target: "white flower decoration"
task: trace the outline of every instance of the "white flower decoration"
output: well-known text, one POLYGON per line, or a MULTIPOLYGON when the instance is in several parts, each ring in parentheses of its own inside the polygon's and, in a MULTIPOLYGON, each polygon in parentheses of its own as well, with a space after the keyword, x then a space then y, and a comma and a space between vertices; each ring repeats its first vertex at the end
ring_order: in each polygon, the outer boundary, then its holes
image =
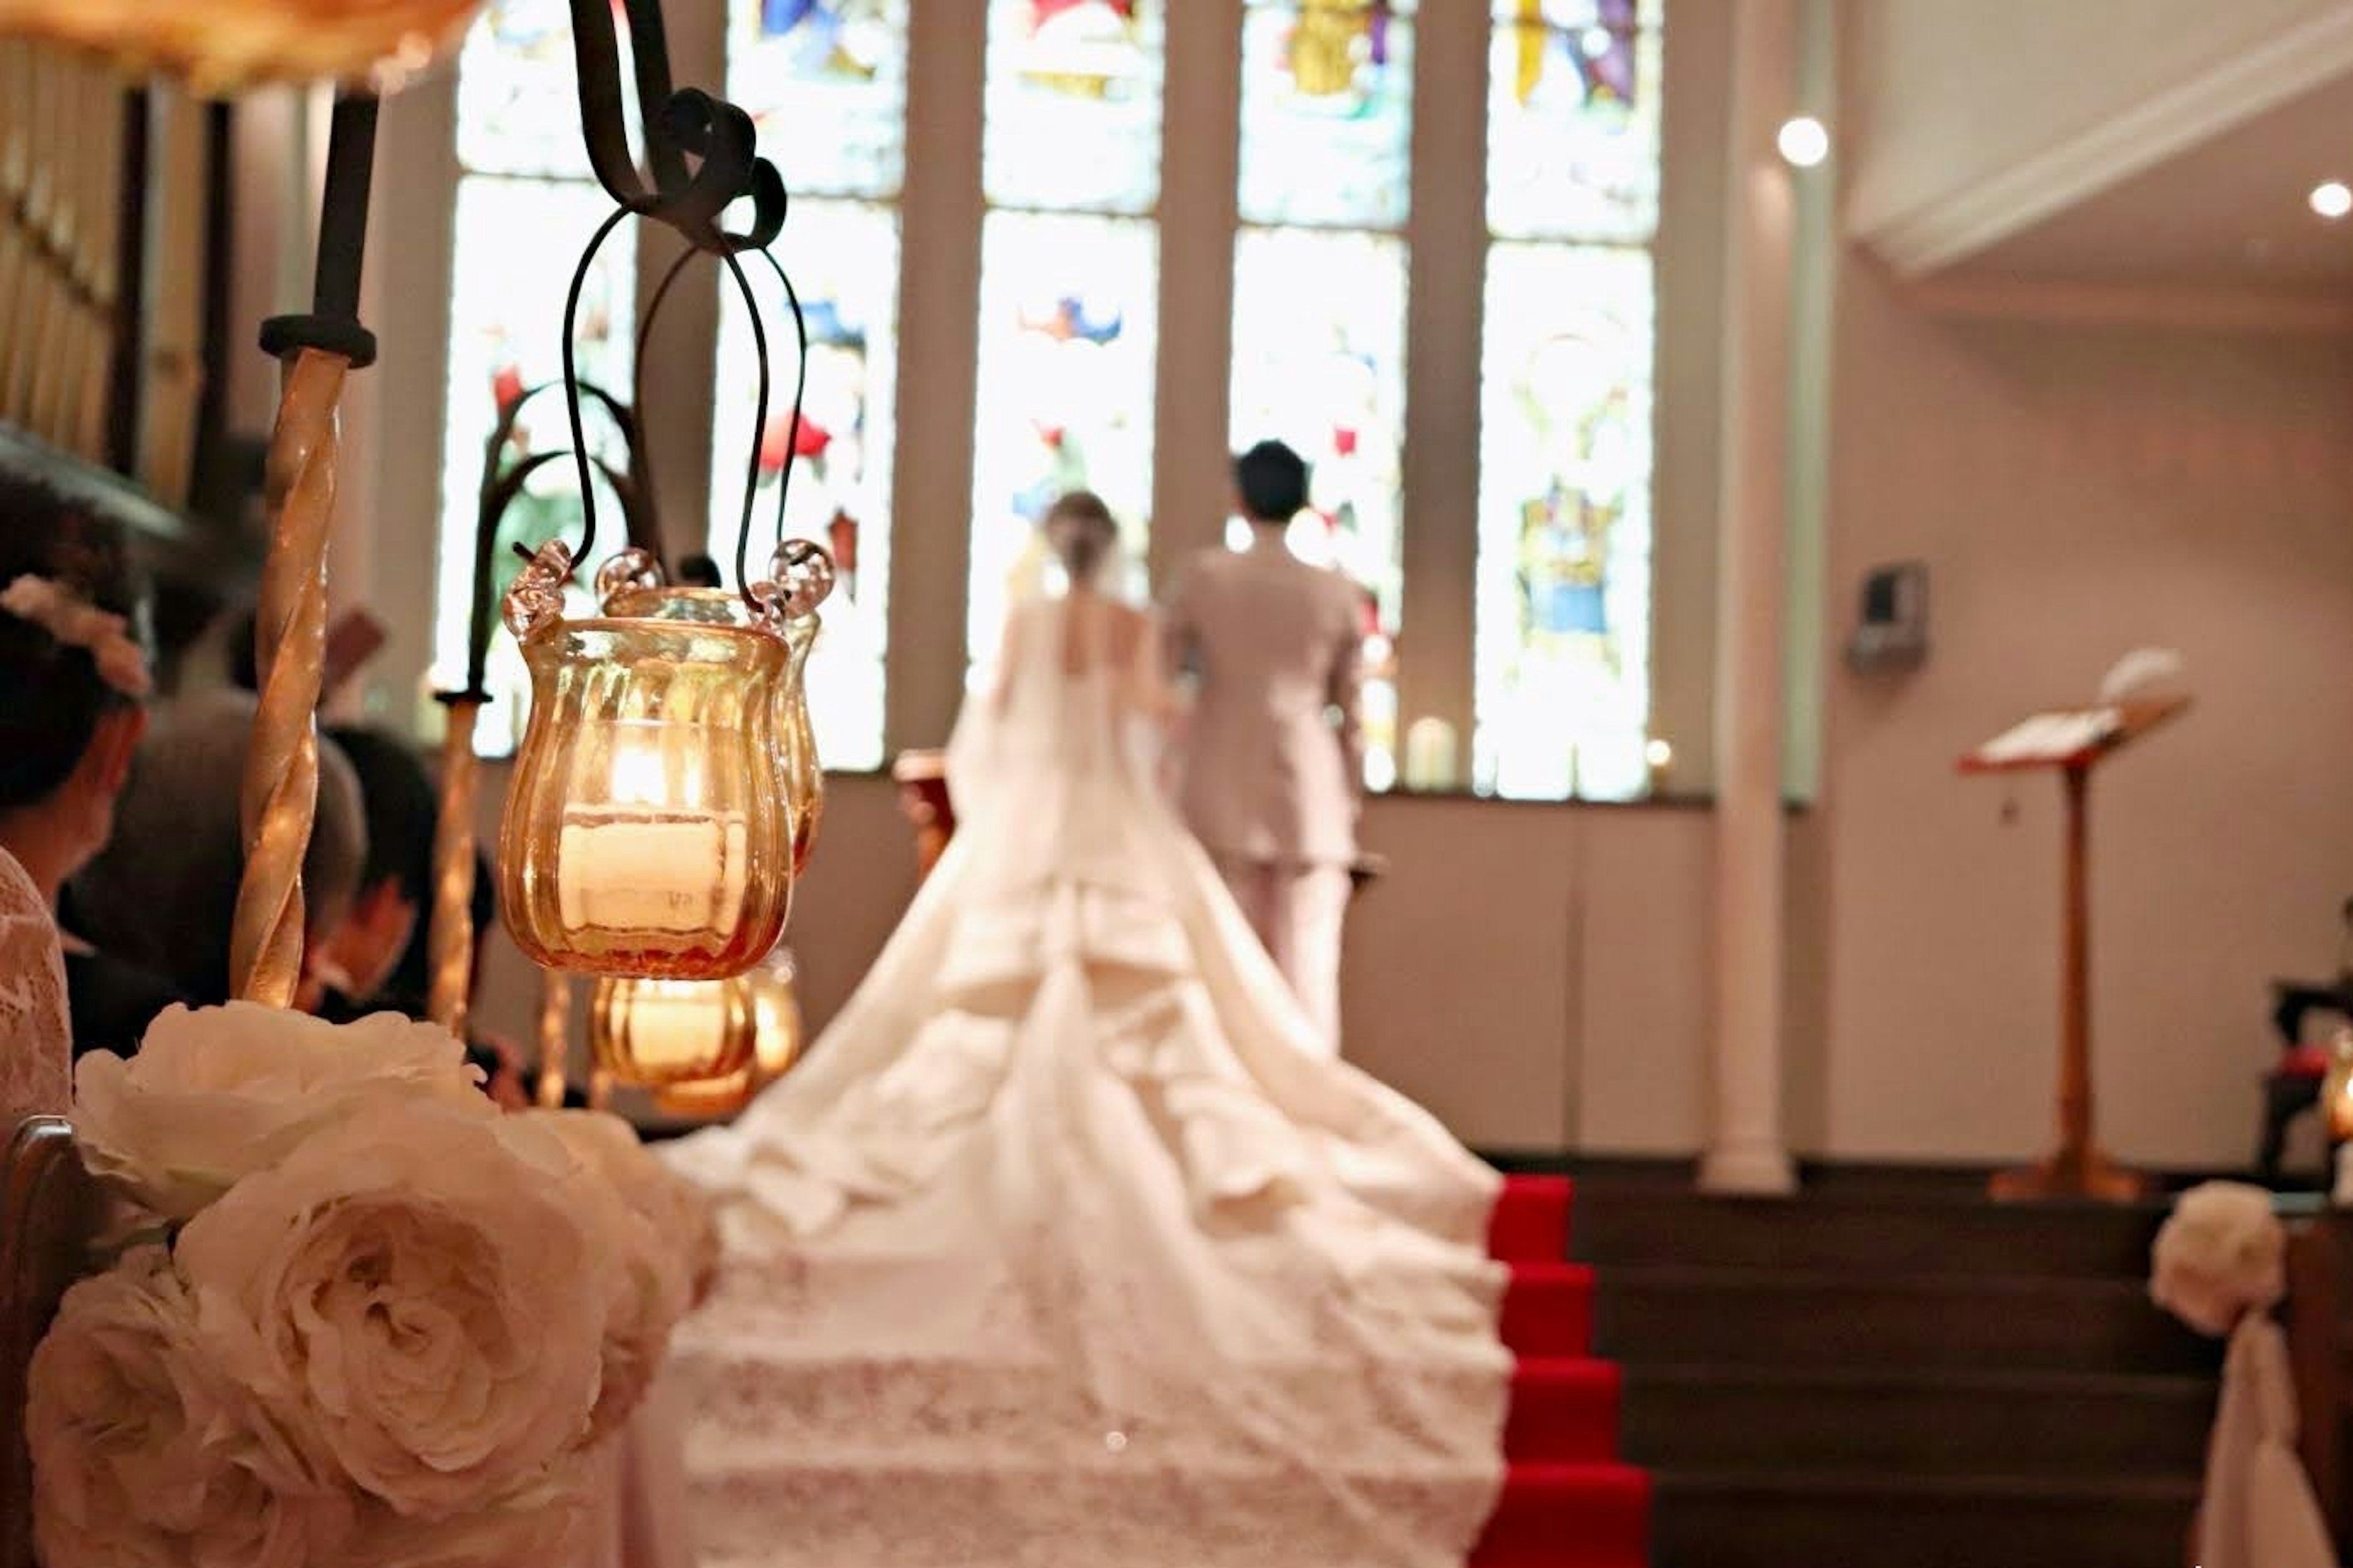
POLYGON ((219 1008, 169 1007, 152 1023, 134 1058, 94 1052, 77 1064, 75 1121, 76 1139, 90 1169, 166 1219, 191 1218, 245 1176, 275 1165, 319 1130, 381 1100, 421 1097, 486 1121, 497 1115, 459 1042, 442 1029, 386 1012, 340 1026, 290 1011, 235 1001, 219 1008))
POLYGON ((603 1387, 591 1424, 592 1442, 619 1429, 659 1373, 674 1326, 706 1285, 715 1260, 715 1229, 702 1194, 652 1159, 628 1123, 605 1112, 540 1110, 526 1113, 526 1120, 556 1136, 581 1163, 585 1178, 598 1190, 597 1226, 618 1240, 622 1266, 615 1271, 605 1346, 603 1387))
POLYGON ((597 1217, 598 1194, 557 1139, 519 1119, 488 1116, 414 1095, 391 1096, 337 1123, 316 1129, 278 1164, 245 1177, 184 1228, 175 1254, 197 1303, 204 1342, 319 1464, 411 1520, 430 1521, 483 1509, 541 1479, 584 1439, 598 1394, 615 1250, 597 1217))
POLYGON ((36 1469, 35 1534, 45 1568, 303 1568, 337 1560, 355 1512, 347 1487, 322 1482, 198 1345, 195 1308, 161 1247, 144 1247, 127 1255, 113 1270, 75 1285, 32 1361, 26 1430, 36 1469))
POLYGON ((2210 1335, 2223 1336, 2250 1310, 2266 1310, 2284 1295, 2285 1231, 2274 1211, 2269 1192, 2240 1183, 2209 1182, 2184 1192, 2160 1229, 2152 1249, 2151 1298, 2190 1327, 2210 1335))

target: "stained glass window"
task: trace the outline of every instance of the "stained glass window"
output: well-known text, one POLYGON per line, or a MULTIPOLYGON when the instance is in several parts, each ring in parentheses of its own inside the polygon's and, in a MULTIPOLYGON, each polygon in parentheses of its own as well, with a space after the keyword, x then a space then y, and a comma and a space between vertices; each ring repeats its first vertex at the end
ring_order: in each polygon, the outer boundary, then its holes
POLYGON ((1412 87, 1412 0, 1250 0, 1243 25, 1239 211, 1246 222, 1394 228, 1404 223, 1409 208, 1412 87))
POLYGON ((994 656, 1009 594, 1021 574, 1037 569, 1034 523, 1057 494, 1081 486, 1098 491, 1122 524, 1133 585, 1140 588, 1152 482, 1157 267, 1155 229, 1147 220, 995 211, 987 217, 983 237, 974 500, 967 642, 976 660, 994 656))
POLYGON ((1482 790, 1520 798, 1630 798, 1643 791, 1649 671, 1652 293, 1651 257, 1643 248, 1497 243, 1491 247, 1485 297, 1476 612, 1474 780, 1482 790))
POLYGON ((581 131, 569 0, 492 0, 483 9, 464 42, 459 61, 457 146, 459 164, 470 172, 590 178, 591 171, 581 131))
POLYGON ((754 116, 761 153, 774 162, 791 193, 887 198, 899 193, 903 171, 908 0, 732 0, 728 76, 735 100, 754 116))
POLYGON ((1159 184, 1163 59, 1162 0, 989 0, 983 185, 991 205, 1042 210, 1144 214, 1156 206, 1159 184))
POLYGON ((1494 234, 1504 237, 1647 241, 1656 227, 1660 169, 1661 0, 1494 0, 1489 99, 1489 223, 1494 234))
MULTIPOLYGON (((896 363, 895 318, 900 246, 896 213, 889 207, 857 202, 797 200, 773 252, 787 269, 801 300, 810 346, 803 418, 796 444, 789 413, 797 347, 775 276, 765 266, 746 268, 768 334, 772 381, 770 414, 758 437, 755 517, 750 561, 755 573, 774 546, 779 479, 791 463, 783 531, 825 543, 837 557, 837 589, 822 611, 824 629, 809 660, 808 694, 821 758, 829 768, 877 769, 883 760, 883 667, 890 569, 890 503, 896 363)), ((748 324, 733 279, 723 279, 718 385, 723 390, 713 424, 710 549, 732 572, 747 461, 754 449, 755 365, 748 324)))
MULTIPOLYGON (((463 684, 478 497, 493 435, 506 422, 496 457, 501 466, 570 445, 563 393, 554 389, 518 403, 532 387, 561 380, 563 305, 573 266, 612 203, 590 177, 579 132, 567 5, 564 0, 499 0, 479 17, 459 56, 458 138, 461 166, 455 204, 433 679, 442 688, 463 684)), ((579 375, 628 400, 634 310, 634 249, 625 231, 607 241, 585 284, 576 332, 579 375)), ((507 541, 536 542, 577 529, 579 492, 572 462, 558 459, 537 469, 508 511, 493 569, 502 576, 512 571, 507 541)), ((487 682, 496 700, 484 711, 476 743, 487 752, 509 752, 521 732, 528 681, 511 638, 493 637, 487 682)), ((585 424, 594 454, 618 468, 626 461, 622 440, 592 408, 585 424)), ((609 496, 599 505, 607 541, 619 538, 618 515, 609 496)))
POLYGON ((1300 229, 1245 229, 1236 257, 1231 422, 1236 450, 1261 438, 1283 439, 1312 464, 1310 508, 1292 527, 1292 547, 1305 559, 1337 567, 1365 588, 1369 600, 1365 715, 1366 784, 1385 789, 1396 779, 1396 641, 1403 596, 1399 468, 1404 426, 1407 256, 1403 241, 1390 236, 1300 229))

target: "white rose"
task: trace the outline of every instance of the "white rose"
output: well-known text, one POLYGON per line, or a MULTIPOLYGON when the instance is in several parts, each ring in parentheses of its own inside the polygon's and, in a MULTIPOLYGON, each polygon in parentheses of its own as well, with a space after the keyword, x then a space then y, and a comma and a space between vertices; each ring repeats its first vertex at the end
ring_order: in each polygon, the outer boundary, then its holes
POLYGON ((702 1196, 649 1156, 628 1124, 607 1112, 542 1110, 526 1113, 526 1120, 556 1136, 581 1164, 584 1181, 596 1188, 598 1224, 615 1240, 622 1266, 616 1271, 608 1313, 602 1391, 591 1423, 590 1442, 597 1440, 621 1427, 661 1367, 675 1324, 694 1299, 697 1269, 702 1262, 702 1240, 712 1228, 702 1196))
POLYGON ((184 1228, 176 1260, 196 1300, 204 1340, 314 1457, 404 1515, 435 1517, 477 1508, 537 1479, 552 1460, 581 1440, 597 1395, 613 1250, 596 1225, 583 1222, 575 1163, 558 1142, 518 1119, 481 1115, 415 1098, 385 1098, 357 1116, 319 1130, 275 1167, 249 1175, 184 1228))
POLYGON ((2151 1298, 2193 1329, 2216 1336, 2228 1333, 2248 1310, 2267 1310, 2285 1294, 2285 1233, 2266 1190, 2240 1183, 2207 1182, 2184 1193, 2161 1227, 2152 1248, 2151 1298))
POLYGON ((167 1219, 190 1218, 245 1175, 276 1163, 320 1127, 350 1114, 355 1106, 392 1095, 420 1096, 487 1119, 495 1114, 459 1041, 439 1027, 385 1013, 337 1026, 296 1012, 232 1002, 222 1008, 167 1007, 151 1025, 134 1058, 95 1052, 78 1064, 74 1122, 78 1141, 88 1166, 167 1219))
POLYGON ((516 1494, 436 1521, 406 1519, 380 1507, 372 1507, 336 1568, 555 1568, 586 1560, 590 1515, 587 1486, 588 1466, 581 1455, 563 1458, 548 1475, 516 1494))
POLYGON ((298 1568, 335 1560, 353 1521, 353 1501, 347 1488, 321 1482, 237 1386, 224 1377, 197 1343, 195 1309, 162 1248, 143 1247, 126 1255, 111 1271, 75 1285, 32 1360, 26 1429, 36 1471, 35 1534, 46 1568, 298 1568))

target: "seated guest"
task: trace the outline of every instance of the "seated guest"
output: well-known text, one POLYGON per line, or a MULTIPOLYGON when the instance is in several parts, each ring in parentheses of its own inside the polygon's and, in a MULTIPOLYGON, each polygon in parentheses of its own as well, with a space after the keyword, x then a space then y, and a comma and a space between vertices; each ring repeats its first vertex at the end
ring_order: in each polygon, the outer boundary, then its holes
MULTIPOLYGON (((388 732, 359 727, 336 727, 329 734, 354 767, 366 826, 367 853, 349 913, 325 942, 318 971, 326 988, 322 1015, 338 1021, 385 1009, 427 1018, 429 984, 429 921, 438 800, 424 763, 413 746, 388 732)), ((520 1110, 528 1100, 518 1055, 497 1041, 477 1038, 469 1042, 468 1058, 482 1069, 494 1099, 520 1110)), ((488 864, 478 854, 472 908, 477 969, 483 939, 495 922, 495 906, 488 864)))
MULTIPOLYGON (((27 479, 0 473, 0 847, 20 866, 41 904, 56 917, 64 886, 109 840, 122 790, 147 721, 150 675, 144 627, 148 591, 121 530, 27 479)), ((73 1049, 131 1048, 154 1014, 181 996, 177 989, 103 940, 94 943, 69 910, 60 932, 73 1049)))
MULTIPOLYGON (((222 690, 187 697, 161 710, 137 752, 117 807, 114 837, 74 881, 74 909, 99 947, 160 973, 194 1003, 220 1003, 231 996, 230 934, 244 865, 239 795, 254 713, 251 697, 222 690)), ((367 848, 359 785, 352 765, 331 739, 321 738, 317 809, 302 871, 307 940, 297 1005, 315 1012, 325 997, 323 962, 330 940, 349 914, 367 848)))

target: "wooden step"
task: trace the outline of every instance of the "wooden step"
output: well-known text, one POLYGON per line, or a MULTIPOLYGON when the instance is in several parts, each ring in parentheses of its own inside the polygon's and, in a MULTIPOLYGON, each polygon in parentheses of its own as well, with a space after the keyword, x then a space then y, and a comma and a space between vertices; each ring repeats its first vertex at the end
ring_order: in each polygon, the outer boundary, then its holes
POLYGON ((1581 1193, 1573 1255, 1583 1260, 1608 1265, 1675 1265, 1858 1271, 1873 1274, 2023 1275, 2146 1279, 2150 1243, 2163 1216, 2162 1207, 2078 1204, 2003 1205, 1952 1194, 1823 1192, 1789 1198, 1743 1198, 1648 1187, 1587 1187, 1581 1193))
POLYGON ((1801 1475, 1672 1471, 1656 1476, 1653 1568, 2173 1568, 2181 1563, 2198 1489, 2194 1481, 2125 1479, 2057 1481, 2035 1477, 1896 1478, 1882 1474, 1801 1475))
POLYGON ((1626 1458, 1632 1463, 1671 1469, 1863 1470, 1876 1467, 1894 1474, 2023 1473, 2055 1477, 2117 1475, 2197 1479, 2216 1397, 2211 1380, 2190 1376, 2126 1376, 2076 1373, 1873 1370, 1704 1365, 1648 1365, 1625 1373, 1621 1421, 1626 1458))
POLYGON ((2219 1347, 2181 1327, 2150 1302, 2139 1283, 2058 1278, 1899 1276, 1860 1279, 1849 1273, 1616 1266, 1599 1272, 1594 1304, 1594 1353, 1632 1364, 1704 1361, 1725 1365, 1891 1367, 2173 1373, 2209 1373, 2219 1361, 2219 1347))

